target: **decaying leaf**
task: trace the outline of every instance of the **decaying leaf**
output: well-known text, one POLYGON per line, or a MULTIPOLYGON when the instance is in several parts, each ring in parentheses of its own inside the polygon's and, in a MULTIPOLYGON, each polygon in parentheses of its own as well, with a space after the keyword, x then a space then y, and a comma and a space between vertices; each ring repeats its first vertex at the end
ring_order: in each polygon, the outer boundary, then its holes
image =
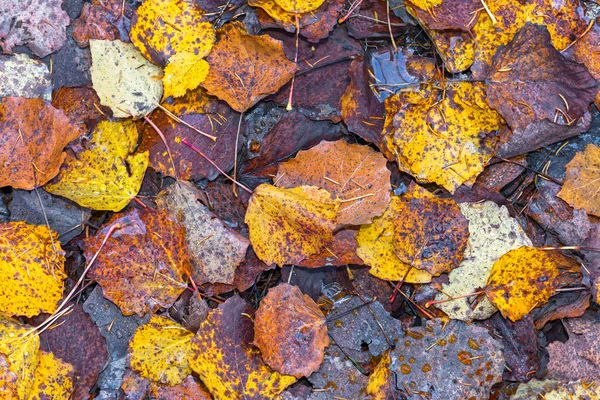
POLYGON ((554 294, 558 284, 560 275, 572 272, 579 272, 579 266, 576 261, 563 255, 556 251, 546 251, 531 247, 524 246, 508 252, 498 259, 493 266, 487 284, 485 292, 490 301, 496 306, 503 316, 514 322, 524 317, 535 307, 543 305, 554 294))
POLYGON ((64 270, 65 257, 58 240, 58 235, 44 226, 30 225, 24 222, 10 222, 0 224, 0 280, 2 284, 0 288, 0 311, 6 315, 21 315, 30 317, 43 313, 51 313, 55 311, 58 304, 63 295, 63 281, 66 277, 64 270))
MULTIPOLYGON (((596 23, 583 37, 579 37, 572 48, 572 54, 566 52, 570 57, 576 61, 584 64, 595 79, 600 81, 600 29, 596 23)), ((600 89, 596 96, 595 101, 596 107, 600 109, 600 89)))
POLYGON ((98 255, 94 264, 89 273, 89 277, 95 280, 102 286, 105 297, 119 306, 124 315, 130 315, 136 313, 141 316, 146 313, 155 311, 161 307, 166 308, 170 307, 187 286, 183 277, 190 274, 191 262, 188 255, 185 240, 185 228, 174 221, 162 210, 140 211, 135 209, 124 215, 116 215, 109 221, 108 225, 93 236, 84 240, 84 254, 89 261, 98 250, 111 226, 116 224, 120 227, 115 230, 98 255))
POLYGON ((102 121, 98 124, 86 149, 76 156, 70 155, 61 170, 57 178, 44 187, 50 193, 63 196, 72 200, 83 206, 98 210, 106 210, 119 211, 124 208, 139 191, 148 163, 148 152, 132 154, 137 145, 138 135, 135 125, 131 121, 123 122, 102 121))
MULTIPOLYGON (((493 202, 487 201, 483 203, 463 203, 459 205, 463 215, 468 219, 469 227, 469 237, 464 259, 460 265, 449 273, 449 284, 444 284, 440 293, 436 296, 436 300, 444 300, 469 294, 482 289, 487 283, 493 264, 503 255, 509 251, 522 246, 531 246, 531 242, 516 219, 511 218, 506 207, 499 207, 493 202)), ((475 319, 488 319, 497 309, 484 296, 476 305, 472 305, 468 298, 458 298, 448 302, 438 304, 435 306, 445 312, 450 318, 468 321, 475 319)))
POLYGON ((280 266, 287 264, 295 264, 312 255, 321 252, 333 239, 333 231, 336 226, 337 211, 339 206, 339 200, 332 200, 330 193, 323 189, 312 186, 305 186, 289 189, 279 188, 266 184, 262 184, 256 188, 249 202, 245 220, 249 228, 249 236, 254 250, 258 257, 268 265, 275 263, 280 266))
POLYGON ((202 323, 196 335, 192 340, 192 350, 193 354, 189 360, 191 368, 198 374, 216 400, 261 399, 272 398, 297 380, 294 376, 282 375, 266 366, 261 359, 259 350, 252 346, 253 337, 252 316, 254 310, 237 294, 210 312, 207 319, 202 323))
POLYGON ((298 378, 303 376, 307 377, 317 370, 323 361, 324 350, 329 342, 325 317, 315 302, 308 296, 303 294, 297 286, 282 283, 275 287, 270 289, 266 297, 262 299, 255 316, 254 331, 254 343, 260 350, 264 361, 272 368, 285 375, 292 375, 298 378))
POLYGON ((97 93, 103 105, 110 107, 115 118, 142 118, 156 108, 160 102, 163 90, 162 79, 162 70, 145 59, 139 51, 130 43, 125 43, 119 40, 110 41, 102 40, 90 40, 90 48, 92 56, 92 65, 90 69, 94 89, 97 93))
POLYGON ((190 52, 181 52, 170 57, 167 66, 165 67, 163 80, 164 90, 163 98, 166 98, 170 96, 179 97, 183 96, 187 90, 195 89, 207 77, 209 70, 209 64, 203 59, 190 52))
POLYGON ((582 153, 577 153, 575 156, 567 165, 564 184, 557 195, 576 209, 583 209, 589 214, 600 217, 600 147, 589 144, 582 153))
POLYGON ((410 395, 407 391, 436 399, 458 400, 472 398, 478 399, 487 397, 492 386, 501 380, 505 364, 502 354, 502 345, 489 334, 487 329, 467 324, 461 321, 452 321, 442 329, 442 323, 438 319, 426 322, 425 326, 408 329, 405 338, 401 339, 394 350, 390 351, 392 376, 396 377, 396 388, 406 396, 410 395))
POLYGON ((72 394, 74 384, 73 379, 73 368, 71 364, 64 362, 49 352, 39 351, 38 362, 35 371, 35 377, 28 400, 63 399, 70 399, 72 394))
POLYGON ((198 200, 202 198, 201 192, 190 184, 185 182, 179 182, 160 193, 157 199, 158 207, 168 212, 186 228, 186 242, 195 268, 192 272, 192 277, 197 285, 201 285, 207 282, 216 283, 233 284, 236 268, 245 258, 249 242, 246 238, 229 228, 206 207, 198 200))
POLYGON ((286 11, 292 13, 297 13, 297 14, 310 12, 315 10, 323 4, 325 0, 274 0, 278 5, 286 11))
POLYGON ((0 187, 9 186, 19 189, 31 190, 46 183, 58 173, 60 166, 67 155, 62 151, 69 142, 79 137, 80 133, 79 127, 73 124, 63 113, 40 99, 29 99, 17 97, 6 97, 0 104, 0 150, 0 187))
POLYGON ((180 400, 212 400, 212 397, 204 385, 192 376, 189 376, 183 380, 181 384, 170 386, 149 381, 129 369, 123 378, 121 389, 125 395, 125 400, 143 399, 180 400))
POLYGON ((90 39, 109 40, 115 40, 119 39, 125 42, 130 41, 126 31, 121 28, 124 23, 125 15, 129 15, 130 7, 128 3, 123 3, 122 0, 104 0, 99 2, 85 3, 78 19, 73 22, 73 38, 80 47, 88 47, 90 39))
POLYGON ((520 384, 516 392, 511 398, 511 400, 529 400, 537 398, 543 398, 549 400, 592 399, 594 400, 600 398, 600 388, 597 383, 584 380, 578 380, 574 382, 567 382, 555 380, 547 380, 541 381, 534 379, 528 382, 520 384))
POLYGON ((503 126, 503 118, 487 105, 484 85, 480 83, 458 82, 456 83, 442 83, 442 88, 438 89, 431 85, 426 85, 417 92, 402 92, 386 99, 386 117, 383 134, 384 145, 382 150, 388 159, 398 162, 400 170, 409 173, 420 182, 435 182, 453 193, 462 183, 471 183, 478 174, 483 171, 485 165, 494 154, 499 142, 495 132, 503 126))
POLYGON ((46 101, 51 101, 52 88, 51 75, 46 64, 39 60, 33 59, 24 54, 16 54, 13 56, 0 55, 0 81, 2 84, 0 87, 0 98, 7 97, 41 98, 46 101))
POLYGON ((130 368, 144 377, 156 382, 172 386, 180 384, 192 372, 188 362, 191 352, 191 346, 190 341, 194 334, 165 316, 152 316, 149 322, 137 328, 129 346, 130 362, 130 368))
POLYGON ((332 243, 319 253, 311 256, 303 260, 296 265, 309 268, 320 268, 324 266, 345 266, 349 264, 359 265, 363 265, 363 261, 356 253, 358 244, 356 238, 358 233, 358 229, 343 229, 334 234, 332 243))
POLYGON ((66 28, 70 22, 69 15, 61 8, 63 0, 48 0, 41 2, 33 0, 0 0, 0 46, 4 53, 12 54, 13 47, 23 45, 28 46, 35 55, 41 58, 60 49, 66 43, 66 28))
POLYGON ((298 152, 295 158, 280 164, 275 181, 277 186, 289 188, 305 185, 316 186, 331 193, 332 197, 342 201, 338 210, 337 223, 341 225, 358 225, 370 223, 374 217, 378 217, 385 211, 390 199, 390 172, 386 166, 386 160, 380 153, 376 152, 369 147, 356 144, 349 144, 343 140, 331 142, 323 141, 309 150, 298 152))
POLYGON ((201 58, 205 56, 211 51, 215 38, 214 29, 204 15, 204 11, 194 2, 182 0, 150 0, 144 2, 137 10, 133 18, 130 36, 133 43, 147 59, 161 66, 165 66, 170 57, 177 53, 188 52, 201 58))
POLYGON ((271 38, 267 35, 255 36, 246 33, 244 26, 237 21, 226 25, 218 30, 218 42, 207 58, 210 68, 208 76, 201 85, 211 94, 216 96, 225 101, 236 111, 243 112, 268 95, 274 93, 292 77, 297 68, 295 64, 286 58, 281 42, 271 38))

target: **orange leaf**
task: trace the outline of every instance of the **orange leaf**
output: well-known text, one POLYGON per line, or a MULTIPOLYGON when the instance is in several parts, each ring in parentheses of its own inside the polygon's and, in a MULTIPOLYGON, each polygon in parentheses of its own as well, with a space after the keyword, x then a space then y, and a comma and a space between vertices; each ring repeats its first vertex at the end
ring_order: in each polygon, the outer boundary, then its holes
POLYGON ((573 159, 566 165, 565 181, 558 195, 573 207, 579 209, 583 209, 589 214, 600 217, 600 147, 590 144, 586 148, 583 153, 577 153, 573 159))

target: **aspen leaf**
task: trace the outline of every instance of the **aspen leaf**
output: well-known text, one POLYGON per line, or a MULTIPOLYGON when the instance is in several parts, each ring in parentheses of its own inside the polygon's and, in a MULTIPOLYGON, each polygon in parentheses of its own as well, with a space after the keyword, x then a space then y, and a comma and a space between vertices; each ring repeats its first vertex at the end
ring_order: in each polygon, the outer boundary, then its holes
POLYGON ((188 52, 182 52, 176 54, 170 58, 168 63, 164 71, 163 83, 164 87, 164 92, 163 97, 166 98, 171 96, 180 97, 184 95, 187 90, 195 89, 207 77, 209 70, 209 64, 204 60, 192 53, 188 52))
POLYGON ((558 196, 577 209, 582 209, 591 215, 600 216, 600 147, 590 144, 585 149, 583 153, 577 153, 573 159, 567 164, 565 176, 565 181, 558 195, 558 196))
POLYGON ((214 28, 204 15, 204 11, 194 2, 183 0, 149 0, 143 2, 136 12, 132 20, 130 36, 132 42, 147 59, 161 66, 165 66, 170 57, 178 53, 187 52, 201 58, 205 57, 211 51, 215 38, 214 28))
POLYGON ((507 252, 495 262, 492 268, 485 292, 490 301, 496 306, 503 316, 514 322, 521 319, 537 306, 542 306, 554 295, 559 282, 558 279, 561 274, 579 271, 579 266, 575 260, 569 258, 556 251, 546 251, 531 247, 524 246, 507 252))
POLYGON ((121 211, 139 191, 148 163, 148 152, 132 154, 137 144, 138 134, 135 125, 131 122, 115 122, 103 121, 98 124, 86 149, 76 156, 70 156, 63 166, 57 178, 43 188, 50 193, 63 196, 72 200, 83 206, 98 210, 121 211))
POLYGON ((39 99, 28 99, 17 97, 6 97, 0 104, 0 130, 1 134, 0 143, 0 187, 9 185, 16 189, 31 190, 44 184, 55 176, 66 156, 63 150, 68 143, 78 137, 81 132, 78 126, 74 125, 64 113, 39 99))
POLYGON ((528 400, 536 398, 542 398, 550 400, 590 399, 595 400, 600 399, 600 388, 592 381, 580 380, 573 382, 565 382, 557 380, 541 380, 533 379, 526 383, 520 383, 515 393, 511 396, 511 400, 528 400))
POLYGON ((390 396, 396 389, 393 384, 393 380, 391 378, 392 372, 390 368, 392 360, 388 351, 382 355, 382 356, 373 373, 369 376, 369 380, 366 389, 366 393, 371 396, 371 400, 387 400, 394 397, 390 396))
POLYGON ((266 297, 261 302, 255 316, 254 331, 254 344, 260 349, 263 360, 272 368, 285 375, 292 375, 298 378, 303 376, 307 377, 317 370, 323 361, 324 351, 329 342, 325 317, 315 302, 308 295, 303 295, 299 288, 286 283, 282 283, 275 287, 270 289, 266 297))
POLYGON ((288 12, 293 13, 305 13, 313 11, 320 7, 326 0, 274 0, 281 8, 288 12))
POLYGON ((136 48, 130 43, 125 43, 119 40, 110 41, 100 40, 90 40, 90 48, 92 56, 92 65, 90 69, 94 89, 97 93, 102 104, 111 108, 114 117, 119 118, 133 117, 135 119, 141 118, 149 113, 157 107, 161 99, 163 88, 161 79, 162 71, 159 67, 148 62, 136 48))
POLYGON ((104 297, 118 305, 125 316, 135 313, 141 316, 149 312, 154 312, 160 307, 169 308, 187 287, 184 276, 190 274, 191 263, 185 243, 185 228, 173 220, 163 211, 158 210, 148 211, 134 209, 125 215, 116 215, 109 221, 109 225, 98 232, 95 236, 85 239, 83 246, 86 259, 90 260, 99 248, 111 225, 117 224, 121 227, 115 230, 102 249, 89 273, 89 277, 95 280, 102 286, 104 297))
POLYGON ((390 180, 391 172, 387 169, 385 158, 379 153, 366 146, 355 144, 349 144, 342 140, 331 142, 323 141, 309 150, 299 151, 296 157, 280 164, 276 178, 277 186, 288 188, 305 185, 312 185, 328 191, 333 197, 345 201, 339 206, 337 221, 339 225, 357 225, 370 223, 374 217, 379 216, 384 212, 389 202, 391 189, 390 180))
POLYGON ((266 184, 262 184, 256 188, 249 202, 245 220, 248 225, 250 241, 257 256, 268 265, 275 263, 280 266, 287 264, 295 264, 312 255, 321 252, 333 239, 333 231, 336 226, 335 222, 339 205, 339 200, 332 200, 330 193, 323 189, 312 186, 305 186, 289 189, 279 188, 266 184))
POLYGON ((24 222, 9 222, 0 224, 0 279, 3 283, 0 287, 0 312, 9 315, 21 315, 30 317, 43 313, 50 313, 54 312, 63 294, 63 281, 66 277, 64 270, 65 257, 58 240, 58 235, 44 226, 30 225, 24 222))
POLYGON ((225 101, 235 110, 239 112, 244 112, 263 98, 275 92, 291 79, 297 68, 293 62, 286 58, 281 42, 271 38, 267 35, 256 36, 248 34, 242 24, 238 22, 232 22, 219 29, 218 34, 219 40, 207 58, 210 68, 208 76, 201 84, 209 93, 225 101))
POLYGON ((2 82, 0 89, 0 98, 14 96, 18 96, 28 98, 41 98, 46 101, 51 101, 52 87, 51 75, 45 63, 40 60, 33 59, 24 54, 16 54, 13 56, 0 55, 0 82, 2 82))
POLYGON ((167 317, 154 315, 149 322, 138 327, 129 344, 130 368, 144 377, 156 382, 172 386, 180 384, 192 371, 187 361, 191 354, 191 347, 190 340, 195 335, 167 317))
POLYGON ((261 399, 268 399, 273 398, 287 387, 296 381, 295 377, 281 374, 270 369, 261 359, 259 350, 252 346, 253 336, 252 318, 253 310, 243 299, 236 294, 211 312, 201 325, 196 335, 192 340, 192 355, 189 361, 191 367, 199 376, 216 400, 261 399))
POLYGON ((38 362, 35 371, 35 376, 30 395, 27 400, 43 400, 47 399, 62 400, 66 400, 71 399, 73 388, 73 368, 71 364, 62 361, 51 353, 43 351, 39 351, 38 362))

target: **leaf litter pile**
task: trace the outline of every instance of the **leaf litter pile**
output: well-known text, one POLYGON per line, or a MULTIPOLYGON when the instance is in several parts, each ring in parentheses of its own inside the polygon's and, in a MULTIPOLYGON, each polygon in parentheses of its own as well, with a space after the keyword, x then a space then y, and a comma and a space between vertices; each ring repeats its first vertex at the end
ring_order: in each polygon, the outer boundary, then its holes
POLYGON ((24 399, 600 399, 600 16, 600 8, 594 0, 227 0, 0 0, 0 399, 24 399))

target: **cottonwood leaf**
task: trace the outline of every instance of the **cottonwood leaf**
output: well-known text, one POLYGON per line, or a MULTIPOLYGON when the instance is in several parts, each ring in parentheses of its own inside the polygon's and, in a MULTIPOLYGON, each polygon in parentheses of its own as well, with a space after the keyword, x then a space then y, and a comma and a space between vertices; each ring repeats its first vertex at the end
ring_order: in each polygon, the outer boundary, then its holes
POLYGON ((138 135, 135 125, 131 121, 123 122, 102 121, 96 127, 87 148, 76 156, 70 155, 64 164, 57 178, 43 187, 49 192, 56 195, 60 195, 74 201, 83 206, 98 210, 121 211, 139 191, 148 163, 148 152, 132 154, 137 145, 138 135))
POLYGON ((380 216, 385 211, 390 199, 390 172, 386 166, 386 159, 379 153, 366 146, 355 144, 349 144, 342 140, 331 142, 323 141, 316 146, 306 151, 299 151, 296 157, 280 164, 275 181, 277 186, 287 188, 305 185, 314 186, 327 190, 333 197, 342 201, 338 211, 337 223, 341 225, 358 225, 370 223, 374 217, 380 216))
POLYGON ((10 316, 15 315, 21 315, 29 317, 44 313, 50 314, 56 310, 58 303, 63 295, 63 281, 66 277, 64 270, 65 257, 58 240, 58 234, 48 229, 45 225, 41 226, 31 225, 24 222, 9 222, 0 224, 0 279, 2 283, 0 290, 0 312, 10 316))
POLYGON ((11 186, 16 189, 31 190, 44 184, 54 177, 57 173, 66 156, 63 150, 68 143, 78 137, 81 132, 78 126, 74 125, 62 111, 56 109, 41 99, 28 99, 17 97, 6 97, 0 104, 0 131, 2 135, 0 139, 0 164, 4 167, 0 168, 0 187, 11 186))
POLYGON ((339 200, 332 200, 329 191, 312 186, 303 186, 291 189, 279 188, 266 184, 262 184, 256 188, 249 202, 245 220, 248 225, 250 241, 255 252, 262 261, 269 265, 275 263, 280 266, 287 264, 295 264, 312 255, 321 252, 333 239, 333 231, 336 225, 337 211, 339 207, 339 200))
POLYGON ((273 398, 287 387, 296 381, 295 377, 281 374, 270 369, 261 359, 259 350, 252 345, 253 337, 252 317, 254 313, 252 308, 240 297, 236 294, 211 312, 201 325, 196 335, 192 340, 192 348, 193 354, 189 361, 191 367, 199 376, 216 400, 258 399, 273 398))
POLYGON ((281 42, 271 38, 267 35, 256 36, 248 34, 242 24, 238 22, 231 22, 218 30, 218 42, 207 58, 210 68, 208 76, 201 84, 209 93, 225 101, 235 110, 239 112, 244 112, 263 98, 275 92, 291 79, 297 69, 296 65, 285 56, 281 42))
POLYGON ((137 328, 129 344, 130 368, 144 377, 156 382, 173 386, 180 384, 192 371, 188 363, 188 359, 191 355, 191 345, 190 341, 194 334, 173 321, 167 317, 154 315, 149 322, 137 328))
POLYGON ((141 211, 134 209, 127 214, 114 216, 105 227, 95 235, 84 240, 83 245, 85 257, 90 260, 98 250, 111 226, 116 224, 120 227, 115 230, 102 249, 89 273, 89 277, 95 280, 102 286, 104 297, 118 305, 125 316, 136 313, 140 316, 161 308, 169 308, 186 288, 185 276, 190 274, 191 262, 188 255, 185 240, 185 228, 172 219, 163 210, 141 211))
POLYGON ((557 195, 576 209, 582 209, 591 215, 600 216, 600 147, 589 144, 583 152, 579 152, 575 156, 566 166, 565 179, 564 184, 557 195))
POLYGON ((309 268, 320 268, 324 266, 345 266, 349 264, 358 265, 362 265, 363 261, 356 253, 358 245, 356 238, 358 233, 358 229, 344 229, 335 233, 333 237, 333 241, 323 250, 319 253, 311 256, 299 262, 298 266, 309 268))
POLYGON ((127 26, 130 22, 127 16, 130 15, 131 7, 128 3, 123 3, 122 0, 104 0, 100 2, 84 3, 81 13, 78 19, 73 22, 73 38, 81 48, 88 47, 90 39, 109 40, 115 40, 119 39, 125 42, 129 41, 127 29, 123 29, 123 25, 127 26))
POLYGON ((541 380, 534 379, 526 383, 519 384, 516 392, 512 395, 511 400, 528 400, 536 398, 554 399, 558 400, 567 399, 596 399, 600 398, 600 390, 597 385, 584 380, 578 380, 574 382, 567 382, 556 380, 541 380))
POLYGON ((110 41, 102 40, 90 40, 90 48, 92 56, 92 63, 90 71, 94 89, 97 93, 103 105, 110 107, 115 118, 125 118, 132 117, 136 119, 144 117, 159 105, 163 90, 162 79, 162 70, 157 66, 147 61, 137 49, 130 43, 125 43, 119 40, 110 41))
POLYGON ((326 0, 274 0, 278 5, 286 11, 292 13, 297 13, 297 14, 310 12, 315 10, 321 6, 326 0))
POLYGON ((303 376, 307 377, 317 370, 323 361, 324 351, 329 342, 325 317, 315 302, 308 295, 303 295, 299 288, 282 282, 277 286, 270 289, 266 297, 262 299, 255 316, 254 331, 254 344, 260 349, 263 360, 272 368, 285 375, 292 375, 298 378, 303 376))
POLYGON ((73 379, 73 367, 71 364, 64 362, 49 352, 39 351, 38 362, 35 371, 35 377, 28 400, 61 399, 71 399, 74 384, 73 379))
POLYGON ((46 101, 51 101, 52 89, 51 75, 45 63, 39 60, 33 59, 24 54, 16 54, 13 56, 0 55, 0 82, 2 82, 0 89, 0 98, 9 97, 41 98, 46 101))
POLYGON ((190 52, 181 52, 170 57, 169 61, 164 71, 163 83, 164 87, 163 97, 166 98, 171 96, 180 97, 184 95, 187 90, 195 89, 207 77, 209 70, 209 66, 208 62, 201 58, 190 52))

